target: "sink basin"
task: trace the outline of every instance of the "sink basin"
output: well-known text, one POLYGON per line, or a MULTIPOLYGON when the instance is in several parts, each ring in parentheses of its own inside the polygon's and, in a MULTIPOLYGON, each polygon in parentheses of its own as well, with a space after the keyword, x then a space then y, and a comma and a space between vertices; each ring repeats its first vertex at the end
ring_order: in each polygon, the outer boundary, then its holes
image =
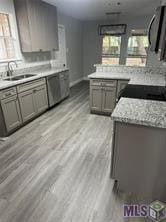
POLYGON ((25 75, 20 75, 12 77, 10 77, 3 80, 10 81, 17 81, 23 79, 29 78, 35 76, 34 74, 23 74, 25 75))

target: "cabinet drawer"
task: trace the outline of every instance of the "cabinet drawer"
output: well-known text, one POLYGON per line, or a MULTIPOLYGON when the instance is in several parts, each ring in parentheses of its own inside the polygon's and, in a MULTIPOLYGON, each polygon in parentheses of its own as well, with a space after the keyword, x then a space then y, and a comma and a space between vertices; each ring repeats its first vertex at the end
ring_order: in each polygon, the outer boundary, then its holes
POLYGON ((0 98, 1 100, 4 99, 8 98, 12 96, 16 95, 16 87, 11 87, 13 88, 9 88, 1 91, 0 94, 0 98))
POLYGON ((20 93, 34 88, 40 86, 44 84, 46 84, 46 82, 45 78, 41 79, 40 79, 36 81, 25 83, 18 86, 17 85, 17 89, 18 93, 20 93))
POLYGON ((116 87, 117 83, 117 80, 104 80, 100 79, 102 80, 96 79, 92 79, 91 81, 90 79, 90 84, 93 86, 105 86, 112 87, 116 87))

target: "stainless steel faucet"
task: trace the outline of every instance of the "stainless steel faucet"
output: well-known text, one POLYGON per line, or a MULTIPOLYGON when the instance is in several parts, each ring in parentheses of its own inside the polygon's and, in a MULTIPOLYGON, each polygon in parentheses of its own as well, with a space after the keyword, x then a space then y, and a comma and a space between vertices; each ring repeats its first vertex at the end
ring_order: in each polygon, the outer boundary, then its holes
POLYGON ((12 63, 15 64, 16 67, 18 67, 17 62, 15 61, 9 61, 7 67, 7 76, 11 76, 10 77, 13 75, 13 70, 11 65, 12 63))

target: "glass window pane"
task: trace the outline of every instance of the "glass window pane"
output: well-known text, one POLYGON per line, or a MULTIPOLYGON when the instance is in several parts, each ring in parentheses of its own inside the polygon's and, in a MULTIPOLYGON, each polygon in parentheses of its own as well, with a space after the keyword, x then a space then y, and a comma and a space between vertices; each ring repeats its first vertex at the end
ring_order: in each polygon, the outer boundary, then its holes
POLYGON ((102 64, 107 65, 119 65, 119 58, 114 58, 102 57, 102 64))
POLYGON ((148 59, 144 58, 127 58, 126 65, 129 66, 146 66, 146 60, 148 59))
POLYGON ((142 33, 137 34, 137 30, 134 30, 134 34, 132 31, 132 36, 129 38, 128 43, 128 55, 126 63, 126 65, 131 66, 145 66, 146 64, 147 55, 148 49, 148 38, 145 34, 145 32, 141 34, 142 33))
POLYGON ((119 36, 105 36, 103 39, 102 56, 102 64, 114 65, 118 65, 119 64, 119 60, 121 47, 121 37, 119 36))
POLYGON ((0 39, 0 60, 8 59, 7 58, 7 54, 5 46, 5 42, 4 39, 0 39))
POLYGON ((116 36, 105 36, 103 39, 103 54, 108 55, 118 55, 120 54, 121 38, 122 37, 116 36))
POLYGON ((133 36, 129 38, 128 45, 128 55, 138 55, 147 56, 148 44, 148 40, 147 36, 133 36))
POLYGON ((11 32, 9 19, 9 15, 7 14, 0 13, 0 60, 14 59, 15 57, 15 52, 14 41, 11 35, 11 32))
POLYGON ((3 36, 9 36, 7 37, 11 36, 10 26, 9 21, 9 16, 6 14, 0 14, 0 35, 3 36))

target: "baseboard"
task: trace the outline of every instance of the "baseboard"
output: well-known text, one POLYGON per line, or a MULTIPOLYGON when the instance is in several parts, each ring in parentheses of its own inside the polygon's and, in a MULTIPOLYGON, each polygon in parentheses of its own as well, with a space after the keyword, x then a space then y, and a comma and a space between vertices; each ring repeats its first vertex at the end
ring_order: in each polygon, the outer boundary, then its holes
POLYGON ((83 82, 83 78, 79 78, 81 79, 78 79, 70 83, 70 87, 72 87, 77 84, 81 82, 82 80, 83 82))

